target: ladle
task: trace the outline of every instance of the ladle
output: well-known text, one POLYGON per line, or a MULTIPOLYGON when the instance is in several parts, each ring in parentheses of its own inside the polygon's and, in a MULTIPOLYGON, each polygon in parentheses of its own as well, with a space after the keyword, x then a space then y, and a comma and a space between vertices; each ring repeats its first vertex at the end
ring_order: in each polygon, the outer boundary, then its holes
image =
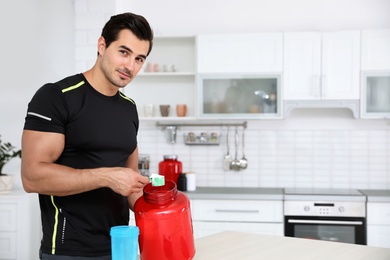
POLYGON ((228 127, 226 135, 226 142, 227 150, 226 154, 224 158, 223 164, 223 168, 224 170, 228 170, 230 169, 230 165, 232 160, 232 157, 230 155, 229 136, 229 127, 228 127))
POLYGON ((242 134, 242 158, 240 160, 240 166, 242 169, 246 169, 248 165, 248 161, 245 157, 245 138, 244 140, 245 133, 245 129, 244 127, 242 134))
POLYGON ((230 165, 230 169, 233 170, 239 171, 241 168, 240 159, 239 161, 237 157, 238 155, 238 131, 236 126, 235 131, 235 159, 231 161, 230 165))

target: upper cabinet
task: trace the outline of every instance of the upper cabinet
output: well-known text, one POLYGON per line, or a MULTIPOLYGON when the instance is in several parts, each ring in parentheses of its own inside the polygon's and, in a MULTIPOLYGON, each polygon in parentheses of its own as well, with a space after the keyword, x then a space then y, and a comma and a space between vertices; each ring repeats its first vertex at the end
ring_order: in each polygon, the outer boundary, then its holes
POLYGON ((244 118, 248 119, 259 118, 281 118, 281 82, 283 66, 283 33, 258 33, 256 34, 236 34, 202 35, 197 36, 197 60, 199 117, 203 119, 244 118))
POLYGON ((374 70, 378 71, 385 70, 390 71, 390 30, 363 30, 362 33, 362 61, 361 68, 363 71, 374 70))
POLYGON ((267 73, 281 72, 283 66, 282 62, 283 58, 283 33, 259 33, 257 34, 235 34, 205 35, 199 35, 197 38, 197 69, 198 73, 267 73))
POLYGON ((344 32, 328 32, 324 33, 316 32, 297 32, 285 33, 284 40, 284 80, 283 84, 284 96, 284 100, 358 100, 360 97, 360 88, 359 84, 360 74, 360 31, 346 31, 344 32))
POLYGON ((390 30, 366 30, 362 32, 362 62, 361 66, 362 70, 361 77, 361 82, 362 86, 361 91, 361 118, 390 118, 390 30))

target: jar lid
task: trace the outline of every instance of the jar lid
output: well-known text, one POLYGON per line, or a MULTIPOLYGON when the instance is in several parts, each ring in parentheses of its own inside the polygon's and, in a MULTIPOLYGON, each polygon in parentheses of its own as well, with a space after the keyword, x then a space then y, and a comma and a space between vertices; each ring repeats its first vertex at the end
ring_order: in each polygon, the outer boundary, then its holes
POLYGON ((164 155, 163 158, 166 159, 170 159, 175 160, 179 157, 176 155, 171 155, 173 154, 169 155, 164 155))

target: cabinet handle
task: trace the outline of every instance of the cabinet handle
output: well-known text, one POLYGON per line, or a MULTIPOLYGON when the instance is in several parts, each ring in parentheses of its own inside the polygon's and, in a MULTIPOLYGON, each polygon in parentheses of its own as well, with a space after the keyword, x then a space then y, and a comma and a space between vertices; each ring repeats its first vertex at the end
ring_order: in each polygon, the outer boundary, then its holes
POLYGON ((361 221, 345 221, 321 220, 308 220, 292 219, 288 219, 288 223, 301 224, 325 224, 323 225, 329 224, 336 225, 334 224, 341 225, 363 225, 363 222, 361 221))
POLYGON ((322 75, 321 80, 321 91, 322 97, 326 97, 327 95, 326 86, 327 88, 326 80, 326 78, 327 80, 326 75, 322 75))
POLYGON ((320 81, 321 80, 319 75, 314 75, 314 77, 313 92, 315 97, 319 97, 321 93, 320 90, 321 86, 320 81))
POLYGON ((218 213, 259 213, 259 210, 237 210, 221 209, 216 209, 215 211, 218 213))

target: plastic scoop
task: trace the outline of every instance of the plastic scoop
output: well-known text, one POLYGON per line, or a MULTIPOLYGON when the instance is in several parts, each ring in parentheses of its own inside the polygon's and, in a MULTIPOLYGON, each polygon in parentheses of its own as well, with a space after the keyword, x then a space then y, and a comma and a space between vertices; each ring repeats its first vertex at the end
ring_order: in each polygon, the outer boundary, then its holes
POLYGON ((153 174, 150 175, 149 180, 152 184, 152 186, 164 186, 165 184, 165 176, 153 173, 153 174))

